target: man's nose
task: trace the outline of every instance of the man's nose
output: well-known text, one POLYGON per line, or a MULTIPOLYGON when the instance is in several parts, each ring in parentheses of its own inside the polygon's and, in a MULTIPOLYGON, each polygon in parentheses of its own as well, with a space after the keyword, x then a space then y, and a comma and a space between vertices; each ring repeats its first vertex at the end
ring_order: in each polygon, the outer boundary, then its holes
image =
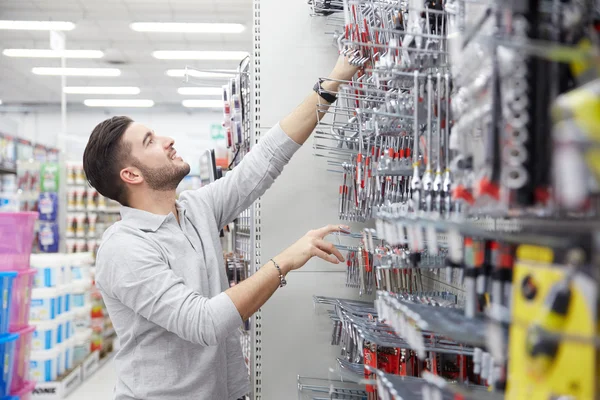
POLYGON ((163 146, 166 149, 174 145, 174 139, 169 137, 164 137, 162 138, 163 146))

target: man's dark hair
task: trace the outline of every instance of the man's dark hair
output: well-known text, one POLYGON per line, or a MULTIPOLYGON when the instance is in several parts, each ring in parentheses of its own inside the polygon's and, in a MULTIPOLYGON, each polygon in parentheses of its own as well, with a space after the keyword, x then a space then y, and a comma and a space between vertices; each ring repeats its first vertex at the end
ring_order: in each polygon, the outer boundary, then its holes
POLYGON ((91 134, 83 155, 83 167, 89 184, 104 196, 117 201, 123 205, 127 205, 127 187, 120 177, 120 172, 131 153, 131 145, 123 141, 123 135, 134 120, 126 116, 115 116, 102 122, 95 127, 91 134))

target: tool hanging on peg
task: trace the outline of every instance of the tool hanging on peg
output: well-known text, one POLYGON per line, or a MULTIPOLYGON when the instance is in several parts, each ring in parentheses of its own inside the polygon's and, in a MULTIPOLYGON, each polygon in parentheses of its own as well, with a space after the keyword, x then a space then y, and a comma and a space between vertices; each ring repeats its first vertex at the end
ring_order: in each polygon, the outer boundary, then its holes
POLYGON ((344 170, 343 174, 343 178, 342 185, 340 185, 339 192, 338 214, 338 218, 343 219, 344 211, 345 189, 346 185, 347 174, 344 170))
POLYGON ((374 282, 374 276, 372 266, 372 262, 370 253, 365 249, 364 251, 363 249, 365 264, 365 273, 366 277, 365 282, 365 288, 366 294, 372 294, 373 290, 374 282))
POLYGON ((444 89, 446 108, 445 106, 444 133, 444 160, 445 166, 442 190, 444 201, 444 208, 443 210, 446 216, 450 215, 452 211, 452 200, 451 196, 452 186, 452 180, 450 168, 450 94, 450 76, 446 73, 444 78, 445 90, 444 89))
POLYGON ((352 278, 352 253, 348 252, 346 259, 347 268, 346 273, 346 287, 350 287, 352 278))
POLYGON ((359 297, 366 293, 366 272, 364 255, 364 251, 363 247, 359 246, 357 253, 358 268, 359 270, 358 275, 359 273, 359 297))
POLYGON ((420 192, 422 188, 422 184, 419 167, 420 166, 419 153, 419 115, 418 111, 419 105, 419 75, 417 71, 414 72, 414 106, 413 139, 413 148, 412 152, 413 158, 413 173, 411 185, 412 205, 412 210, 417 211, 421 209, 421 201, 420 192))
POLYGON ((427 150, 426 152, 425 161, 426 165, 425 172, 422 179, 422 187, 423 193, 422 197, 424 201, 424 210, 427 212, 431 212, 433 208, 433 176, 432 171, 433 139, 432 128, 433 130, 433 117, 432 117, 434 105, 433 104, 433 80, 431 75, 428 75, 427 80, 427 130, 426 147, 423 148, 427 150))
MULTIPOLYGON (((442 114, 442 92, 441 73, 437 72, 436 89, 437 100, 436 111, 436 137, 435 141, 437 145, 435 153, 436 159, 436 167, 435 176, 432 189, 433 190, 434 204, 433 210, 438 213, 442 213, 442 171, 441 162, 442 140, 441 128, 442 114)), ((433 143, 429 145, 433 147, 433 143)))
MULTIPOLYGON (((484 176, 479 180, 476 192, 476 196, 487 196, 494 201, 500 201, 500 182, 502 166, 501 156, 502 134, 505 125, 503 117, 502 105, 501 78, 500 64, 498 54, 498 50, 495 46, 492 51, 491 103, 491 120, 486 130, 487 131, 486 156, 485 155, 486 170, 484 176)), ((495 35, 501 35, 501 10, 499 6, 495 13, 495 35)))

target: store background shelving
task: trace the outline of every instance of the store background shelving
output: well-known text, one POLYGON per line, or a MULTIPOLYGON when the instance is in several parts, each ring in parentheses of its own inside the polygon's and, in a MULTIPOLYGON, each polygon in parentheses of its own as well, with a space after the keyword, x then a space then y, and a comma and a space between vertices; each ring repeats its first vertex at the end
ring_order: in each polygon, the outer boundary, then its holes
MULTIPOLYGON (((12 146, 14 151, 16 169, 9 171, 10 175, 3 179, 3 211, 38 211, 39 199, 44 178, 50 179, 49 175, 42 176, 44 170, 50 168, 55 171, 54 176, 58 176, 56 182, 46 185, 57 194, 59 211, 55 221, 60 222, 60 218, 67 216, 69 207, 66 193, 67 171, 66 164, 59 159, 59 151, 21 139, 14 139, 12 146)), ((47 398, 49 392, 56 392, 61 399, 65 397, 96 370, 103 361, 110 359, 114 336, 114 331, 99 294, 93 285, 86 290, 91 302, 86 305, 92 310, 88 316, 90 321, 89 327, 93 332, 94 337, 89 342, 87 352, 92 354, 60 376, 58 380, 47 382, 38 382, 33 398, 47 398)), ((88 243, 88 223, 81 235, 85 245, 77 248, 65 244, 73 238, 65 230, 59 231, 59 236, 54 238, 59 240, 56 256, 60 256, 63 249, 69 249, 71 253, 80 253, 95 252, 98 235, 94 234, 88 243)), ((118 214, 116 207, 112 204, 112 208, 100 207, 99 213, 107 216, 101 218, 97 226, 100 233, 116 219, 110 215, 118 214)), ((35 241, 33 245, 33 253, 40 253, 38 230, 40 225, 48 222, 37 220, 35 226, 35 241)), ((87 183, 79 177, 79 187, 87 189, 87 183)), ((63 270, 71 268, 69 261, 63 261, 63 270)), ((65 292, 69 292, 70 282, 65 282, 67 286, 60 286, 65 292)), ((93 272, 86 274, 88 280, 93 278, 93 272)), ((67 225, 66 221, 59 224, 61 228, 67 225)), ((86 203, 83 210, 89 210, 86 203)), ((37 291, 32 292, 35 299, 37 291)), ((2 149, 8 148, 5 143, 2 149)))
POLYGON ((68 253, 89 251, 95 253, 103 234, 108 227, 120 219, 119 213, 120 209, 118 203, 101 195, 87 183, 81 162, 72 161, 67 163, 67 220, 65 236, 66 249, 68 253))
MULTIPOLYGON (((61 223, 60 242, 59 248, 67 254, 88 252, 95 253, 99 245, 103 233, 110 225, 120 219, 118 204, 111 200, 102 198, 88 185, 81 167, 81 162, 66 161, 57 159, 58 151, 51 149, 47 152, 56 158, 49 159, 58 163, 60 172, 59 218, 61 223), (90 233, 90 216, 96 219, 95 228, 90 233), (72 195, 72 191, 81 192, 84 196, 72 195), (92 195, 96 201, 87 201, 92 195)), ((47 392, 55 391, 60 398, 64 398, 86 380, 102 365, 110 360, 115 344, 115 333, 99 293, 92 284, 89 290, 89 295, 92 302, 91 324, 94 334, 91 345, 92 355, 83 363, 68 371, 56 381, 48 382, 40 382, 34 398, 47 398, 47 392)), ((225 155, 224 146, 219 139, 203 140, 192 139, 179 141, 176 145, 181 154, 189 160, 192 167, 192 174, 185 179, 177 191, 197 189, 208 182, 200 182, 197 152, 188 153, 190 148, 213 147, 220 156, 225 155)), ((20 172, 19 178, 27 176, 22 182, 33 185, 31 189, 19 194, 20 203, 12 202, 18 207, 37 209, 37 201, 39 194, 39 170, 47 158, 36 153, 38 161, 31 161, 31 155, 27 156, 27 161, 20 162, 21 167, 8 172, 20 172)), ((237 237, 232 242, 235 251, 246 259, 244 266, 250 267, 251 247, 249 243, 242 244, 247 238, 238 239, 245 234, 250 239, 250 210, 244 212, 231 228, 237 237)), ((218 114, 207 113, 199 115, 174 116, 171 121, 170 117, 162 118, 153 126, 160 130, 160 123, 168 124, 169 130, 181 126, 184 131, 189 128, 180 122, 187 118, 194 121, 194 127, 199 123, 205 125, 204 130, 217 121, 222 122, 218 114)), ((67 144, 67 160, 76 160, 83 150, 84 141, 72 134, 67 144)), ((250 325, 242 330, 243 345, 245 357, 249 363, 251 356, 251 340, 250 325)), ((244 123, 245 150, 239 154, 236 165, 248 150, 251 138, 250 126, 251 120, 249 111, 244 123)), ((79 129, 77 124, 86 125, 95 118, 89 114, 83 116, 76 112, 68 117, 77 123, 69 129, 79 129)), ((40 118, 48 118, 48 129, 57 121, 51 113, 40 118)), ((228 161, 232 161, 234 154, 228 151, 228 161)), ((143 114, 140 119, 152 120, 153 118, 143 114)), ((248 94, 244 107, 249 107, 250 99, 248 94)), ((96 270, 92 265, 90 272, 92 279, 96 270)), ((246 87, 249 83, 249 76, 246 70, 246 87)), ((43 146, 31 146, 38 152, 43 146)), ((16 150, 15 142, 11 141, 10 145, 16 150)), ((30 128, 30 124, 24 123, 25 129, 30 128)), ((15 185, 11 185, 10 189, 16 191, 15 185)), ((25 135, 32 135, 25 131, 25 135)))
MULTIPOLYGON (((84 227, 83 237, 67 237, 68 213, 85 212, 87 219, 95 210, 69 210, 67 201, 68 193, 66 166, 68 160, 80 160, 90 133, 96 124, 111 115, 127 115, 153 129, 160 135, 173 137, 179 154, 192 165, 192 176, 186 178, 186 189, 198 188, 202 184, 198 180, 198 160, 201 149, 217 148, 217 157, 224 158, 224 140, 212 135, 214 125, 222 122, 221 111, 183 107, 182 100, 195 98, 178 92, 177 88, 188 84, 180 77, 171 77, 164 72, 172 68, 199 67, 212 69, 221 68, 227 70, 235 68, 237 61, 223 60, 191 61, 183 63, 179 60, 169 61, 147 59, 156 46, 172 46, 173 38, 158 36, 151 39, 132 30, 129 35, 115 32, 122 28, 126 30, 136 14, 159 19, 169 14, 186 15, 192 20, 200 17, 217 20, 233 18, 242 25, 251 19, 250 4, 240 0, 226 1, 210 11, 184 0, 178 0, 163 4, 124 0, 119 2, 110 10, 97 6, 93 1, 85 0, 75 5, 40 5, 34 9, 22 2, 3 4, 2 9, 7 20, 25 13, 33 19, 42 21, 48 18, 70 20, 74 17, 77 30, 66 33, 67 48, 85 48, 97 46, 106 53, 103 60, 86 60, 81 62, 99 66, 112 58, 115 51, 129 61, 117 67, 123 71, 122 76, 109 84, 118 86, 122 84, 141 87, 142 96, 154 99, 155 105, 151 110, 136 109, 88 108, 83 105, 83 96, 69 94, 66 98, 67 118, 61 118, 60 108, 61 92, 60 79, 32 75, 30 63, 36 60, 2 57, 7 62, 0 109, 0 131, 12 136, 53 147, 60 147, 63 191, 60 195, 62 201, 59 220, 61 224, 61 251, 65 253, 73 249, 71 240, 85 240, 85 244, 77 250, 94 250, 103 231, 102 222, 107 226, 118 219, 118 210, 111 208, 98 213, 96 235, 91 236, 84 227), (120 9, 119 18, 113 18, 116 8, 120 9)), ((239 35, 188 35, 185 41, 192 49, 201 49, 247 51, 251 50, 249 29, 239 35)), ((43 47, 48 47, 47 32, 7 32, 1 40, 7 49, 23 39, 23 34, 43 47)), ((100 86, 106 83, 106 79, 100 78, 96 84, 86 78, 68 77, 68 86, 100 86)), ((226 82, 211 79, 202 86, 219 86, 226 82)), ((246 257, 252 253, 250 246, 245 246, 246 257)), ((88 366, 83 366, 83 377, 87 375, 88 366)), ((76 379, 75 373, 66 380, 76 379)))

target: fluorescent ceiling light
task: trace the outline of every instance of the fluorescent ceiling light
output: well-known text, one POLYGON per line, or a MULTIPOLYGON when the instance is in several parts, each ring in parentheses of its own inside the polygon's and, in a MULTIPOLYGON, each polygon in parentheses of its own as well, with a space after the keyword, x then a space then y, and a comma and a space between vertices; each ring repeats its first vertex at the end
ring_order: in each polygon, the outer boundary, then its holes
POLYGON ((199 100, 193 99, 195 100, 183 100, 181 104, 185 107, 192 108, 223 108, 224 104, 223 100, 199 100))
POLYGON ((178 87, 178 93, 182 95, 223 95, 223 89, 219 87, 178 87))
POLYGON ((124 86, 118 87, 98 87, 84 86, 82 87, 64 87, 64 93, 71 94, 100 94, 123 95, 136 95, 140 93, 140 87, 128 87, 124 86))
MULTIPOLYGON (((187 74, 192 77, 203 78, 225 79, 234 77, 236 74, 235 70, 221 70, 217 72, 207 71, 199 71, 191 69, 187 69, 187 74)), ((186 73, 186 69, 171 69, 166 71, 166 75, 173 77, 185 77, 186 73)))
MULTIPOLYGON (((39 58, 61 58, 63 52, 47 49, 5 49, 3 52, 4 55, 10 57, 39 58)), ((89 59, 102 58, 105 54, 99 50, 64 50, 64 57, 67 58, 76 58, 89 59)))
POLYGON ((138 22, 130 24, 131 30, 142 32, 157 32, 180 33, 239 33, 243 32, 245 28, 243 25, 235 23, 184 23, 162 22, 138 22))
POLYGON ((155 51, 151 54, 157 59, 174 60, 241 60, 249 54, 243 51, 155 51))
POLYGON ((1 99, 0 101, 0 105, 4 104, 3 103, 1 99))
POLYGON ((0 20, 0 29, 7 30, 44 30, 65 31, 69 31, 75 29, 75 24, 71 22, 61 21, 27 21, 5 20, 0 20))
POLYGON ((38 75, 67 76, 110 76, 108 77, 120 76, 121 72, 118 68, 71 68, 49 67, 36 67, 32 69, 33 73, 38 75))
POLYGON ((154 105, 154 101, 150 100, 142 99, 84 99, 84 104, 89 107, 151 107, 154 105))

